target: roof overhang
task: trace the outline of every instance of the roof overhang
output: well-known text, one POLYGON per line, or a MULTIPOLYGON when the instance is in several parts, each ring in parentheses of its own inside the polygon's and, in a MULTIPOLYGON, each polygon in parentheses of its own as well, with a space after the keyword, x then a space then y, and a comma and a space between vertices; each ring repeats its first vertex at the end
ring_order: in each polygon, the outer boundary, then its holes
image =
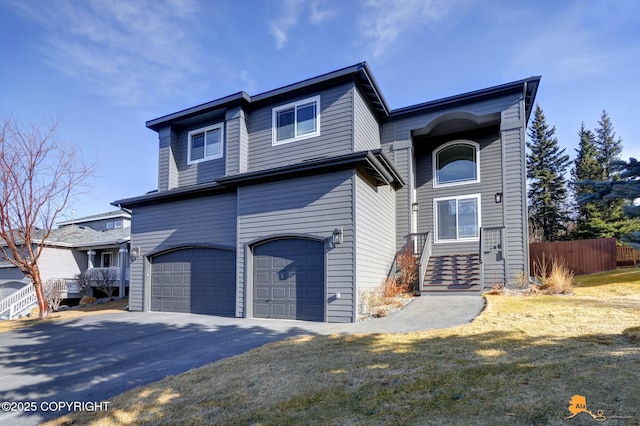
POLYGON ((481 101, 515 93, 523 96, 525 103, 526 121, 528 122, 533 106, 541 77, 539 76, 534 76, 528 78, 500 85, 435 100, 393 110, 392 110, 387 118, 392 119, 398 117, 442 109, 452 108, 461 105, 481 101))
POLYGON ((357 64, 272 90, 252 96, 244 92, 240 92, 209 102, 171 114, 147 121, 146 126, 157 132, 163 127, 175 125, 180 126, 186 126, 195 121, 200 121, 224 115, 227 109, 242 106, 248 109, 256 108, 267 103, 275 103, 282 99, 289 98, 297 94, 321 89, 324 87, 354 80, 362 90, 371 106, 379 118, 389 115, 389 108, 376 81, 369 67, 365 61, 357 64))
POLYGON ((391 185, 395 190, 406 184, 391 161, 379 148, 378 150, 362 151, 334 157, 326 157, 313 159, 300 163, 263 170, 222 177, 211 183, 202 184, 149 194, 143 196, 114 201, 112 205, 123 208, 129 208, 139 205, 145 205, 233 191, 239 186, 262 183, 316 174, 327 173, 350 168, 360 165, 370 174, 378 186, 391 185))

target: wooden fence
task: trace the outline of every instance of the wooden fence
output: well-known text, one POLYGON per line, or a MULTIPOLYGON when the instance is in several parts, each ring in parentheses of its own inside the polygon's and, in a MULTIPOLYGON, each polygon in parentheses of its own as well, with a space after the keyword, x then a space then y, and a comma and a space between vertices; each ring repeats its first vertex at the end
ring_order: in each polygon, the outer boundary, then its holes
POLYGON ((627 246, 617 246, 617 266, 636 266, 640 261, 640 251, 627 246))
POLYGON ((539 265, 544 257, 548 267, 552 258, 559 258, 563 259, 567 262, 567 266, 577 275, 594 273, 607 271, 616 269, 616 262, 617 254, 615 238, 603 238, 605 239, 582 240, 542 243, 532 243, 529 245, 531 274, 536 274, 539 269, 539 265))

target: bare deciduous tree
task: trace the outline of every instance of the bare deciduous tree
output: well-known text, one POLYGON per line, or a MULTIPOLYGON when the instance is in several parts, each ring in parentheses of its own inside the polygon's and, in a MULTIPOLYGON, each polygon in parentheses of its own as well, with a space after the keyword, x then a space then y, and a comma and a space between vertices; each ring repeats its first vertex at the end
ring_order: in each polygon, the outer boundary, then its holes
POLYGON ((0 258, 10 263, 20 270, 34 285, 40 311, 40 319, 49 315, 49 308, 45 299, 38 261, 57 218, 64 211, 72 197, 86 184, 87 178, 94 174, 94 166, 85 162, 80 156, 73 145, 61 143, 56 135, 61 121, 53 120, 48 126, 40 126, 32 124, 21 126, 11 119, 0 117, 0 244, 0 258))
POLYGON ((65 281, 62 279, 48 279, 43 285, 43 289, 44 295, 50 309, 55 311, 59 308, 60 304, 64 298, 65 293, 67 288, 65 281))
POLYGON ((91 279, 95 284, 96 288, 104 292, 108 297, 109 301, 111 300, 115 288, 114 285, 118 277, 118 271, 113 268, 98 268, 91 271, 91 279))

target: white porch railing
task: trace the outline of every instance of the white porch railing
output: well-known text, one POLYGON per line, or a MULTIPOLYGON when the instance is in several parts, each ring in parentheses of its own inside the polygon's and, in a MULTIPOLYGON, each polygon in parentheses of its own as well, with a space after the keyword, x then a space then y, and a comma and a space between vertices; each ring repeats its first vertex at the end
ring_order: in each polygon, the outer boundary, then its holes
POLYGON ((18 290, 0 301, 0 315, 9 311, 9 319, 12 319, 25 309, 36 303, 37 299, 34 286, 31 283, 18 290))
POLYGON ((109 274, 114 274, 108 276, 113 278, 114 281, 119 281, 121 276, 121 268, 119 267, 107 267, 103 268, 101 267, 99 268, 90 268, 86 271, 89 271, 87 272, 93 275, 93 273, 98 273, 102 271, 109 271, 109 274))

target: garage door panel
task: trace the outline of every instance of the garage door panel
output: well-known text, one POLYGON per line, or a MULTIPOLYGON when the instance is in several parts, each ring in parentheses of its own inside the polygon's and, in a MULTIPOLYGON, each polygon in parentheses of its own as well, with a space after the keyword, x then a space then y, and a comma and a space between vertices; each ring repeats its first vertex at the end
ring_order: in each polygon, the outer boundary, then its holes
POLYGON ((271 241, 254 247, 254 317, 296 319, 322 321, 324 317, 324 242, 318 241, 291 238, 271 241))
POLYGON ((227 250, 204 248, 189 248, 175 251, 158 256, 152 259, 151 310, 164 311, 183 312, 233 316, 235 312, 236 285, 235 280, 235 252, 227 250))

